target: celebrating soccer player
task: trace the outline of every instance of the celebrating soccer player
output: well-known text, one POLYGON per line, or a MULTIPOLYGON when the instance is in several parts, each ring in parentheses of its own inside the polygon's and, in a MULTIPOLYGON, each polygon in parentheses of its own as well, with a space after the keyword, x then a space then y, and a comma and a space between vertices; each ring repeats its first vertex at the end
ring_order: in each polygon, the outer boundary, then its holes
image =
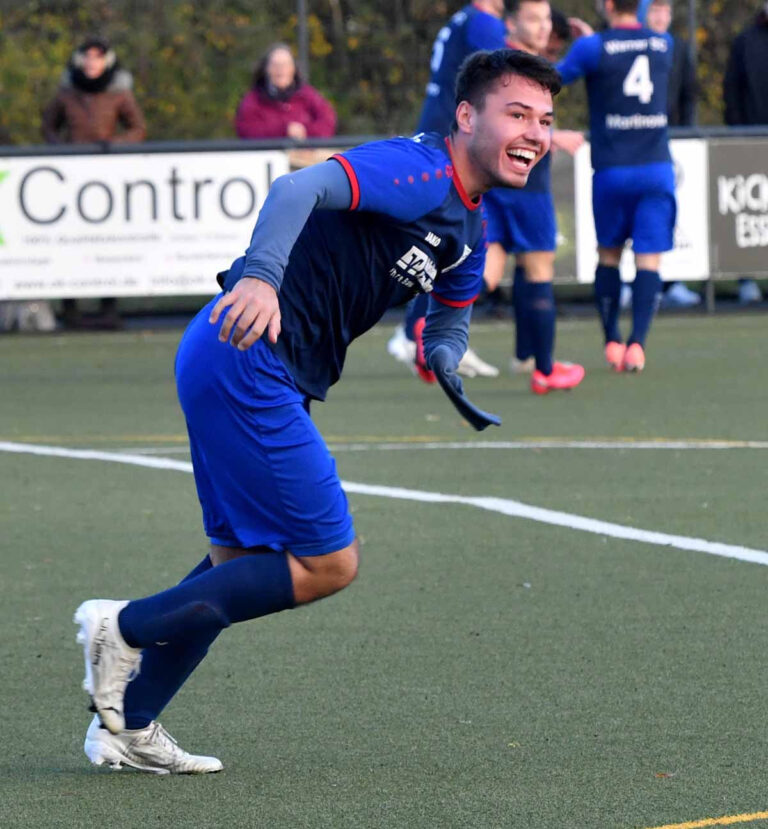
POLYGON ((659 269, 661 253, 672 249, 676 212, 674 173, 668 144, 667 121, 667 93, 673 46, 670 35, 656 33, 637 22, 638 0, 605 0, 605 13, 610 25, 607 30, 577 40, 558 68, 566 84, 584 76, 588 92, 593 179, 593 210, 600 258, 595 277, 595 298, 604 331, 606 361, 617 371, 640 372, 645 366, 645 342, 662 290, 659 269), (625 345, 618 326, 621 285, 619 266, 624 245, 631 238, 637 271, 632 289, 632 330, 625 345))
POLYGON ((224 290, 189 323, 175 359, 178 394, 187 421, 194 473, 211 552, 181 583, 163 592, 133 601, 89 600, 75 613, 85 654, 85 683, 96 714, 86 734, 85 751, 92 762, 159 773, 206 773, 222 769, 219 759, 189 754, 177 745, 155 719, 227 626, 318 600, 347 587, 358 572, 358 546, 346 498, 331 455, 309 416, 309 400, 321 400, 340 377, 349 343, 373 326, 389 307, 418 293, 430 294, 423 341, 426 362, 459 412, 478 430, 500 421, 469 403, 455 371, 466 348, 471 305, 481 286, 484 255, 480 195, 495 186, 520 187, 549 148, 554 96, 561 88, 558 73, 543 59, 510 50, 478 53, 468 60, 458 78, 454 126, 448 139, 434 134, 366 144, 276 181, 260 213, 247 252, 219 277, 224 290))

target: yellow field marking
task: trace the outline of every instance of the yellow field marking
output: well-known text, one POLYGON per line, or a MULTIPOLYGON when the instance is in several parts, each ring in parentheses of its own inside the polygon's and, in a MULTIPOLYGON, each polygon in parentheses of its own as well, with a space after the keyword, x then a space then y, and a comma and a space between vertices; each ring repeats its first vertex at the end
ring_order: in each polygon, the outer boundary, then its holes
POLYGON ((662 826, 648 827, 648 829, 700 829, 701 827, 726 826, 757 821, 768 820, 768 811, 763 811, 754 813, 747 813, 716 818, 710 818, 674 824, 667 824, 662 826))

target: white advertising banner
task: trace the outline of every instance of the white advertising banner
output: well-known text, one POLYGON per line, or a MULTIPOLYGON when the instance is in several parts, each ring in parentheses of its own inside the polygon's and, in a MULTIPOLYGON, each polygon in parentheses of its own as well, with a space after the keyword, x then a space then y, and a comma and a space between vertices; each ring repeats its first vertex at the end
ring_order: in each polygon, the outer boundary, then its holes
POLYGON ((276 151, 251 151, 126 154, 88 156, 0 157, 0 299, 22 299, 103 296, 213 294, 218 290, 214 277, 246 249, 255 220, 273 180, 289 170, 287 153, 276 151))
MULTIPOLYGON (((706 141, 697 139, 671 140, 670 147, 675 167, 677 206, 677 223, 675 231, 675 248, 662 256, 661 273, 663 280, 706 280, 710 277, 708 194, 708 150, 706 141)), ((585 144, 578 152, 575 161, 577 264, 578 282, 593 283, 597 262, 597 246, 592 209, 592 174, 589 145, 585 144)), ((635 269, 629 246, 623 256, 621 266, 622 281, 633 281, 635 269)))

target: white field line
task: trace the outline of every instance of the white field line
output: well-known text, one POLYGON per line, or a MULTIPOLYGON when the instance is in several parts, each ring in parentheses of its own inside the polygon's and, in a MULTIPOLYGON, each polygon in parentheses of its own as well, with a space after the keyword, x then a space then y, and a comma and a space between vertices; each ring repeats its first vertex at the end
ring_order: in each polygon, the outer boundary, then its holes
POLYGON ((540 440, 505 441, 427 442, 407 441, 399 442, 367 443, 363 442, 339 443, 328 441, 329 447, 336 451, 346 451, 361 452, 365 451, 430 450, 484 450, 568 449, 603 450, 711 450, 744 449, 768 449, 768 441, 684 440, 565 440, 544 439, 540 440))
MULTIPOLYGON (((446 503, 467 505, 505 515, 599 535, 725 557, 768 566, 768 552, 755 549, 697 538, 644 530, 567 513, 528 505, 518 501, 495 497, 472 497, 384 486, 379 486, 350 482, 341 482, 348 493, 428 503, 446 503)), ((192 473, 191 462, 128 454, 4 442, 0 442, 0 452, 109 462, 192 473)))

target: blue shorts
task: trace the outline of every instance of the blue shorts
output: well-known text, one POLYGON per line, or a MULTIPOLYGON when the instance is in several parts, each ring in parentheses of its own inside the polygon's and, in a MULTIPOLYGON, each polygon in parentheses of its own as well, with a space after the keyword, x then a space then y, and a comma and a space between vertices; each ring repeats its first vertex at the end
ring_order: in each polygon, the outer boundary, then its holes
POLYGON ((595 172, 593 179, 593 210, 598 243, 601 247, 612 248, 623 247, 628 238, 633 240, 633 252, 643 254, 660 253, 674 248, 674 229, 676 221, 676 204, 674 170, 671 162, 657 162, 651 164, 606 168, 595 172))
POLYGON ((212 544, 248 548, 262 546, 303 556, 328 554, 351 544, 355 536, 347 501, 336 470, 336 465, 305 407, 305 399, 282 362, 261 339, 245 352, 218 341, 218 327, 207 323, 214 299, 192 320, 182 339, 176 356, 176 377, 179 399, 186 418, 196 485, 203 513, 204 528, 212 544))
POLYGON ((556 218, 552 194, 547 191, 533 191, 498 188, 486 193, 483 197, 484 214, 487 223, 486 234, 488 243, 500 243, 507 253, 521 253, 537 251, 554 251, 556 247, 556 218))

